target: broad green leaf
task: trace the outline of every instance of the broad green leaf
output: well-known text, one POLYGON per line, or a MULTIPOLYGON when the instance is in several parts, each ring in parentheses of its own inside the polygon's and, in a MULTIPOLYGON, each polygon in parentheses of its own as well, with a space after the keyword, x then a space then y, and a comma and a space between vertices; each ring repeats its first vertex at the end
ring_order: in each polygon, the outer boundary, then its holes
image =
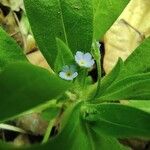
POLYGON ((124 67, 119 76, 117 80, 119 80, 127 77, 128 76, 141 73, 145 73, 150 72, 150 38, 147 38, 132 54, 128 57, 124 64, 124 67))
POLYGON ((17 115, 21 113, 46 102, 57 97, 68 89, 70 85, 69 83, 59 78, 55 75, 44 69, 27 63, 15 63, 11 65, 5 68, 5 69, 0 75, 0 97, 1 95, 0 101, 1 105, 0 106, 0 121, 2 121, 9 118, 17 115))
POLYGON ((100 100, 98 101, 104 101, 104 100, 108 101, 117 100, 150 100, 150 73, 146 73, 142 74, 131 76, 117 82, 116 82, 109 87, 107 89, 98 99, 100 100))
MULTIPOLYGON (((99 98, 99 100, 118 100, 123 99, 130 100, 128 99, 141 100, 150 100, 150 94, 149 79, 150 77, 145 74, 139 76, 136 74, 142 73, 146 73, 150 71, 150 58, 149 60, 150 53, 149 49, 150 45, 150 38, 148 38, 132 53, 124 63, 124 66, 120 67, 122 68, 118 75, 116 76, 118 76, 113 83, 113 85, 109 85, 107 90, 105 90, 105 86, 103 84, 101 87, 101 93, 98 94, 99 98), (101 95, 103 95, 104 96, 100 98, 101 95), (142 81, 141 80, 142 77, 143 78, 142 81), (139 79, 138 77, 139 77, 141 78, 139 79), (146 78, 144 77, 147 76, 146 78)), ((107 82, 109 83, 106 77, 106 84, 107 82)), ((107 76, 114 76, 112 75, 111 74, 107 76)))
POLYGON ((100 0, 93 0, 93 2, 94 14, 95 14, 99 5, 100 0))
POLYGON ((26 61, 26 58, 24 54, 23 55, 23 50, 19 47, 15 41, 16 40, 14 40, 7 35, 7 34, 0 26, 0 71, 4 69, 5 66, 11 63, 16 62, 22 61, 26 61))
POLYGON ((91 49, 92 40, 93 32, 93 1, 91 0, 57 0, 24 0, 26 10, 33 33, 39 47, 41 51, 47 60, 49 64, 53 66, 57 55, 57 47, 55 37, 59 38, 65 42, 72 51, 74 54, 77 50, 86 51, 90 51, 91 49))
POLYGON ((150 113, 150 101, 144 100, 137 100, 139 101, 133 100, 134 101, 131 100, 127 102, 129 106, 135 107, 142 110, 150 113))
MULTIPOLYGON (((91 150, 110 150, 108 149, 115 150, 130 150, 129 148, 125 147, 118 142, 117 139, 110 137, 102 135, 100 136, 95 135, 95 137, 93 139, 97 145, 97 148, 90 149, 91 150)), ((33 146, 27 147, 29 148, 21 147, 19 149, 18 145, 17 147, 10 144, 6 144, 6 143, 0 141, 0 148, 3 150, 43 150, 41 149, 46 150, 50 150, 52 148, 55 150, 63 149, 60 147, 57 149, 53 148, 51 144, 48 141, 48 143, 44 145, 39 145, 33 146)), ((64 142, 64 145, 67 140, 66 137, 65 137, 62 142, 64 142)), ((67 147, 67 145, 65 150, 73 150, 68 148, 70 148, 71 147, 67 147)), ((80 148, 82 145, 82 143, 79 143, 78 148, 80 148)), ((81 149, 78 150, 90 150, 88 149, 86 149, 83 148, 81 149)), ((75 150, 77 149, 73 149, 74 150, 75 150)), ((93 133, 94 135, 94 132, 93 133)))
POLYGON ((102 38, 106 32, 111 26, 119 16, 123 10, 129 2, 131 0, 99 0, 99 2, 98 4, 98 0, 94 0, 94 5, 95 7, 97 3, 97 7, 94 18, 94 39, 97 39, 98 40, 102 38))
MULTIPOLYGON (((36 145, 32 147, 26 148, 22 148, 20 149, 31 150, 47 150, 51 149, 58 150, 62 149, 63 150, 105 150, 109 149, 114 150, 123 150, 127 149, 125 148, 114 138, 109 137, 98 134, 90 129, 87 123, 84 123, 82 119, 81 120, 80 111, 81 103, 74 106, 72 106, 68 109, 64 115, 62 129, 61 127, 61 132, 54 138, 52 139, 47 143, 43 145, 36 145)), ((0 148, 6 149, 4 144, 0 143, 0 148)), ((9 150, 8 148, 7 146, 7 150, 9 150)))
POLYGON ((101 97, 99 96, 103 94, 103 92, 104 92, 108 89, 106 88, 110 88, 108 87, 112 85, 111 84, 115 81, 119 74, 123 66, 123 62, 121 58, 120 57, 116 65, 109 74, 104 77, 101 82, 101 84, 99 88, 100 88, 99 91, 99 93, 97 93, 96 97, 101 97))
POLYGON ((61 71, 64 66, 67 65, 72 65, 74 62, 74 58, 71 51, 64 42, 57 38, 56 41, 57 39, 57 45, 58 49, 57 47, 58 52, 55 63, 55 71, 57 72, 61 71))
POLYGON ((102 134, 106 134, 112 136, 114 136, 118 138, 137 137, 144 138, 150 138, 150 113, 145 112, 139 109, 133 108, 135 107, 130 107, 125 105, 115 104, 100 104, 98 105, 90 105, 88 106, 90 111, 88 112, 87 113, 84 118, 91 124, 91 128, 96 132, 98 132, 102 134))

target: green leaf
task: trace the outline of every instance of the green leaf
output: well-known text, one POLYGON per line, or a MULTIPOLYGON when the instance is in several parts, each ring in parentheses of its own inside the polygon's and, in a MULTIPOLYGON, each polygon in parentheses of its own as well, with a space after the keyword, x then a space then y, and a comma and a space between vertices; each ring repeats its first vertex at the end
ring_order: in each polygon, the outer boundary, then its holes
POLYGON ((10 39, 10 37, 0 26, 0 71, 3 70, 5 66, 9 64, 14 62, 25 61, 27 60, 24 54, 23 55, 23 51, 11 37, 10 39))
POLYGON ((123 66, 123 62, 121 58, 120 57, 116 65, 108 75, 107 75, 102 79, 100 87, 97 87, 101 89, 99 89, 99 93, 97 93, 96 97, 98 98, 99 97, 108 89, 106 88, 110 88, 108 87, 112 85, 111 84, 115 81, 119 74, 123 66))
MULTIPOLYGON (((85 149, 83 148, 78 150, 110 150, 108 149, 115 150, 130 150, 130 149, 125 147, 118 142, 117 139, 110 137, 102 135, 100 139, 100 136, 95 135, 95 139, 94 137, 95 143, 100 144, 96 147, 98 148, 90 149, 85 149)), ((56 150, 57 150, 61 149, 60 145, 58 149, 55 149, 55 147, 51 147, 53 146, 48 142, 47 144, 43 145, 41 145, 31 146, 27 148, 23 147, 17 147, 10 144, 6 144, 6 143, 0 141, 0 148, 3 150, 30 150, 48 150, 52 148, 56 150)), ((65 148, 67 148, 64 150, 77 150, 73 148, 71 149, 69 149, 71 148, 66 146, 65 148)), ((67 140, 65 138, 67 137, 64 137, 63 141, 64 143, 64 145, 67 140)), ((80 148, 82 144, 83 143, 79 143, 78 148, 80 148)), ((93 133, 94 135, 94 132, 93 133)))
POLYGON ((121 70, 117 70, 119 71, 117 74, 117 71, 111 73, 107 76, 109 77, 108 79, 106 75, 105 80, 102 80, 102 83, 100 92, 97 96, 97 98, 100 100, 98 101, 109 100, 119 100, 123 99, 130 100, 150 100, 150 89, 149 82, 150 82, 149 78, 149 73, 146 72, 150 72, 150 58, 149 60, 150 53, 149 49, 150 45, 150 38, 148 38, 132 53, 124 63, 124 65, 121 65, 121 70), (113 84, 109 84, 109 78, 113 81, 113 84), (115 76, 115 81, 113 77, 113 76, 115 76), (140 75, 139 73, 144 73, 140 75), (105 88, 105 85, 106 85, 107 88, 105 88), (108 84, 104 84, 107 83, 108 81, 108 84), (116 76, 115 73, 116 72, 116 76))
POLYGON ((131 100, 127 102, 129 106, 135 107, 142 110, 150 113, 150 101, 144 100, 136 100, 138 101, 134 100, 131 100))
POLYGON ((41 112, 41 116, 44 120, 49 121, 56 117, 59 113, 60 111, 62 109, 56 106, 54 107, 55 106, 48 108, 41 112))
POLYGON ((150 38, 146 38, 148 39, 145 39, 143 43, 128 57, 124 64, 124 67, 119 76, 117 80, 119 80, 135 74, 144 73, 150 72, 150 38))
POLYGON ((118 138, 137 137, 150 138, 150 113, 147 113, 136 108, 118 104, 101 104, 97 105, 89 105, 89 110, 93 110, 88 112, 87 113, 84 118, 91 124, 91 128, 96 132, 98 132, 102 134, 106 134, 112 136, 114 136, 118 138))
POLYGON ((27 63, 15 63, 13 64, 8 66, 0 75, 0 93, 1 97, 0 102, 1 103, 0 108, 0 121, 2 121, 9 118, 17 115, 30 109, 46 102, 49 100, 56 98, 68 89, 70 85, 69 83, 59 78, 55 75, 44 69, 27 63))
POLYGON ((71 51, 64 42, 57 38, 56 40, 57 40, 58 53, 56 58, 55 65, 55 71, 57 72, 61 71, 64 66, 67 65, 72 65, 74 62, 74 58, 71 51))
POLYGON ((25 6, 27 14, 34 36, 41 51, 47 60, 49 64, 53 66, 57 55, 57 47, 55 37, 59 38, 65 42, 71 50, 72 50, 73 54, 78 50, 86 51, 90 51, 91 49, 92 40, 93 32, 93 1, 85 0, 51 0, 25 0, 25 6))
POLYGON ((118 1, 114 0, 99 0, 99 2, 98 4, 98 0, 94 0, 94 5, 95 7, 97 3, 97 7, 94 18, 94 39, 97 39, 98 40, 102 38, 107 30, 108 30, 115 21, 119 16, 123 10, 129 2, 131 0, 116 0, 118 1))
POLYGON ((94 14, 95 14, 99 5, 100 1, 101 0, 93 0, 93 2, 94 14))
POLYGON ((150 100, 150 73, 143 73, 145 74, 140 74, 128 77, 124 79, 117 82, 116 82, 109 87, 107 89, 98 99, 103 101, 122 100, 150 100))
MULTIPOLYGON (((80 110, 81 104, 82 103, 71 106, 72 107, 68 108, 63 117, 63 123, 61 126, 61 130, 59 134, 54 138, 52 139, 47 143, 43 145, 35 145, 31 147, 27 148, 22 148, 20 149, 31 150, 47 150, 51 149, 60 150, 60 149, 65 150, 109 150, 107 149, 116 150, 125 150, 125 148, 114 138, 110 137, 95 133, 95 132, 90 129, 87 123, 84 123, 80 115, 80 110)), ((0 148, 6 149, 4 144, 0 143, 0 148)), ((8 148, 7 146, 7 150, 9 150, 8 148)))

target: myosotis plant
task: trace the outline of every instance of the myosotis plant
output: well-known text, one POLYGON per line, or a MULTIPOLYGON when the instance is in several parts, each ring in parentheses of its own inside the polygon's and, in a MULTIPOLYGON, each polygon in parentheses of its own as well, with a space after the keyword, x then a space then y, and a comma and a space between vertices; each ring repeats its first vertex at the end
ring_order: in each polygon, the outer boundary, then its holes
POLYGON ((43 144, 38 144, 20 148, 1 142, 0 149, 49 150, 47 149, 61 150, 122 150, 129 149, 118 142, 117 138, 129 138, 134 137, 148 139, 150 138, 150 115, 147 108, 150 98, 150 38, 146 39, 128 58, 124 63, 120 58, 116 65, 108 75, 101 77, 100 50, 97 41, 101 39, 129 2, 129 0, 77 0, 24 0, 25 7, 34 37, 40 50, 51 67, 51 71, 30 64, 23 53, 21 48, 17 45, 15 41, 8 36, 4 30, 0 27, 0 117, 0 121, 4 122, 32 112, 42 112, 48 109, 54 108, 58 109, 57 113, 50 111, 48 115, 55 114, 49 121, 49 125, 43 140, 43 144), (97 65, 98 78, 95 84, 87 72, 97 65), (52 137, 50 135, 52 128, 59 125, 58 133, 52 137), (126 100, 127 104, 120 104, 119 100, 126 100))

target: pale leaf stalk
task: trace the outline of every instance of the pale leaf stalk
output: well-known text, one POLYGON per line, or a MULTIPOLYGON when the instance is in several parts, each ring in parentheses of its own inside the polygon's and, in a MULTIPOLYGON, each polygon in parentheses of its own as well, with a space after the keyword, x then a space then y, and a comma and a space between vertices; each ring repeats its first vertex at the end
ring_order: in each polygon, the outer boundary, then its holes
POLYGON ((49 140, 50 134, 52 130, 54 124, 56 120, 57 119, 54 119, 50 120, 50 121, 48 125, 47 129, 44 136, 42 143, 45 143, 49 140))
POLYGON ((2 123, 0 125, 0 129, 12 131, 21 133, 26 134, 26 131, 20 128, 10 125, 2 123))
POLYGON ((95 93, 95 96, 93 97, 97 97, 96 96, 99 92, 100 87, 101 83, 101 58, 100 51, 100 47, 98 47, 96 42, 94 42, 93 47, 93 55, 95 59, 97 66, 98 78, 97 85, 97 89, 95 93))

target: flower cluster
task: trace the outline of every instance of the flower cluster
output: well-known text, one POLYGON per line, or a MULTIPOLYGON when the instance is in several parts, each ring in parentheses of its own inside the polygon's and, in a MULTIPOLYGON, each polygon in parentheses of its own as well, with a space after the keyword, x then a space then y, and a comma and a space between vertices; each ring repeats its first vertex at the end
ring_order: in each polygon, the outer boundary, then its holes
MULTIPOLYGON (((75 60, 77 64, 81 67, 87 68, 91 68, 94 64, 94 62, 95 64, 94 59, 92 59, 92 55, 89 53, 84 53, 80 51, 77 51, 75 56, 75 60)), ((59 74, 59 76, 63 79, 68 80, 72 80, 78 76, 78 74, 74 65, 68 66, 66 66, 68 65, 64 66, 62 70, 59 74)))

